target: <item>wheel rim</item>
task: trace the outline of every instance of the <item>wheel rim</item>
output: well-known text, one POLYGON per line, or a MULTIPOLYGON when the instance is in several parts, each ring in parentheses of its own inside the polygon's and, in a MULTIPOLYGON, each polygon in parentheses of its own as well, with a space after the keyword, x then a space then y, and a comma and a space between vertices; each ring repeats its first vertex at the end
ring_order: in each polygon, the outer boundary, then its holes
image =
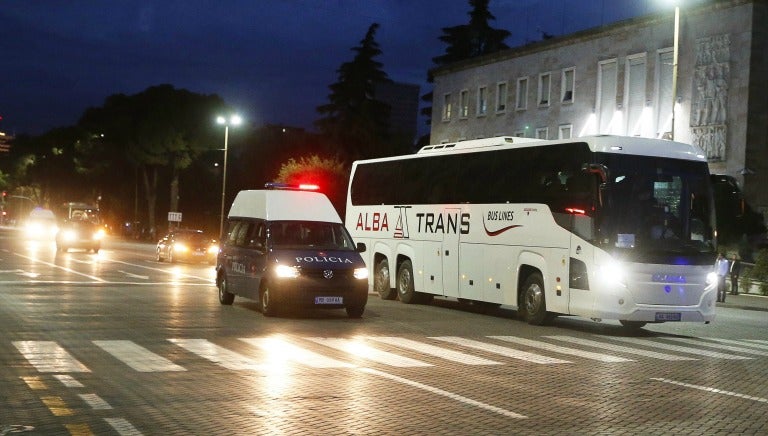
POLYGON ((409 269, 404 268, 400 275, 400 279, 398 285, 398 290, 401 295, 405 295, 408 291, 410 286, 411 278, 411 274, 409 269))
POLYGON ((222 280, 219 289, 219 295, 220 301, 224 301, 225 293, 226 295, 227 282, 226 278, 222 278, 222 280))
POLYGON ((540 309, 542 305, 543 295, 543 291, 538 283, 532 283, 528 288, 525 295, 525 306, 526 310, 529 314, 533 314, 537 313, 540 309))
POLYGON ((375 283, 377 293, 382 293, 385 289, 389 287, 389 269, 387 264, 385 264, 380 266, 376 274, 375 279, 375 283))
POLYGON ((266 313, 270 310, 269 305, 269 290, 265 289, 263 292, 261 297, 262 311, 266 313))

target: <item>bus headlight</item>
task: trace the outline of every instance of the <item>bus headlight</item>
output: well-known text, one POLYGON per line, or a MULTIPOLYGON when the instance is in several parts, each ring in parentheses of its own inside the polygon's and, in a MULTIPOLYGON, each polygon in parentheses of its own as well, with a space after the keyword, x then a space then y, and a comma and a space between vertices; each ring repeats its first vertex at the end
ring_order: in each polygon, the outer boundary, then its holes
POLYGON ((295 278, 299 277, 299 270, 296 266, 278 265, 275 268, 275 275, 279 278, 295 278))
POLYGON ((367 279, 369 275, 367 268, 356 268, 354 271, 353 276, 357 279, 367 279))
POLYGON ((711 285, 717 283, 718 281, 718 277, 716 273, 715 272, 711 272, 707 274, 706 279, 706 283, 707 285, 711 285))
POLYGON ((626 272, 622 264, 616 261, 612 261, 602 265, 597 271, 597 278, 604 283, 609 284, 619 284, 626 287, 627 280, 626 279, 626 272))

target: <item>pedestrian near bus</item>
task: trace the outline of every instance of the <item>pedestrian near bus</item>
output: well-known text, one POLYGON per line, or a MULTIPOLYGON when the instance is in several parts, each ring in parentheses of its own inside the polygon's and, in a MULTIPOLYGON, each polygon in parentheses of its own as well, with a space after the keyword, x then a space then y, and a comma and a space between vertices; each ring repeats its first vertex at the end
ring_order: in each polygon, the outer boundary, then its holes
POLYGON ((726 289, 725 278, 730 274, 729 262, 722 251, 718 256, 715 265, 715 272, 717 275, 718 280, 717 289, 717 302, 725 302, 726 289))
POLYGON ((738 288, 738 282, 740 273, 741 265, 740 261, 737 256, 734 254, 731 261, 730 266, 731 293, 733 295, 739 295, 738 288))

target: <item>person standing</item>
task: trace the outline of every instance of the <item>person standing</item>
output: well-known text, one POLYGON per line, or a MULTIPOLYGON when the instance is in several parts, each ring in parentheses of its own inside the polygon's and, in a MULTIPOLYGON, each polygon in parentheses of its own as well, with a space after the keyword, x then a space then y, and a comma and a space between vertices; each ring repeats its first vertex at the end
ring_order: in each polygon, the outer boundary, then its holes
POLYGON ((729 268, 729 262, 722 252, 718 254, 718 256, 715 265, 715 272, 718 278, 717 291, 717 302, 725 302, 726 288, 725 282, 726 276, 730 273, 729 268))
POLYGON ((731 293, 733 295, 739 295, 738 288, 738 283, 741 265, 739 260, 735 254, 734 254, 731 261, 730 266, 731 293))

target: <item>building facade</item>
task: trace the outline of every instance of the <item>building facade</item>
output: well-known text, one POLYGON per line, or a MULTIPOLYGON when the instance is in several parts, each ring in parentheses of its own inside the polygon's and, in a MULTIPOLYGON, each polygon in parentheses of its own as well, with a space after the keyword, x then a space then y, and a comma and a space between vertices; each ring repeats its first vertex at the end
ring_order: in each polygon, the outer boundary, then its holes
POLYGON ((506 50, 435 69, 431 144, 503 135, 550 139, 602 134, 655 137, 700 145, 709 160, 711 173, 733 175, 740 183, 746 199, 766 216, 768 212, 768 190, 762 189, 768 182, 768 87, 764 84, 768 70, 768 2, 761 0, 720 0, 689 8, 681 7, 678 22, 677 57, 675 53, 675 13, 650 15, 506 50))

